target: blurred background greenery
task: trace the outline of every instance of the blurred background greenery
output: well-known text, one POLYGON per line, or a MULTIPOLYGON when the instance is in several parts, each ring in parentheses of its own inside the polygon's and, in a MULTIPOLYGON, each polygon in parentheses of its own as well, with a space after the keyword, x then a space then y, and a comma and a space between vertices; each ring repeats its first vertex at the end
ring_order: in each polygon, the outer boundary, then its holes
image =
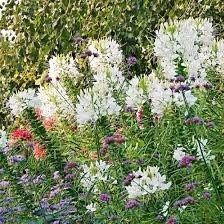
POLYGON ((216 25, 217 36, 224 37, 224 7, 223 0, 115 0, 22 0, 18 6, 14 6, 13 1, 8 5, 6 10, 3 14, 0 23, 0 29, 13 29, 16 33, 18 37, 16 43, 11 45, 0 38, 0 126, 7 126, 12 120, 5 106, 5 104, 11 92, 35 85, 36 81, 47 67, 47 60, 52 54, 74 52, 74 42, 76 37, 80 36, 84 38, 99 38, 105 36, 111 36, 121 43, 125 56, 133 55, 137 58, 138 62, 132 69, 137 74, 147 73, 154 66, 155 60, 152 56, 152 45, 154 40, 155 32, 159 27, 162 22, 176 18, 182 19, 190 17, 199 17, 212 19, 216 25))

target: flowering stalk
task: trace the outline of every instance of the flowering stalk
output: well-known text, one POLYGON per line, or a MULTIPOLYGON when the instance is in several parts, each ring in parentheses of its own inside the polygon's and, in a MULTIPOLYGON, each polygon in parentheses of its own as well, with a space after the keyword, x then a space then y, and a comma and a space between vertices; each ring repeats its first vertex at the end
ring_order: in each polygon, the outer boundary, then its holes
POLYGON ((46 146, 47 150, 47 156, 49 156, 50 160, 50 162, 54 165, 55 169, 56 170, 60 170, 63 168, 64 164, 62 156, 58 150, 55 150, 53 139, 51 139, 49 138, 45 129, 40 121, 36 118, 35 113, 33 110, 27 110, 25 114, 29 122, 33 132, 46 146))
MULTIPOLYGON (((201 155, 202 155, 202 158, 206 168, 211 178, 213 186, 217 195, 217 197, 220 201, 221 203, 220 208, 223 212, 222 201, 223 203, 222 198, 222 197, 217 187, 216 186, 215 179, 212 169, 212 167, 208 165, 208 164, 205 158, 203 148, 202 150, 202 145, 200 144, 202 144, 200 140, 196 129, 194 127, 193 129, 195 136, 195 138, 199 147, 201 155)), ((189 115, 190 109, 190 108, 187 102, 186 97, 184 91, 182 91, 183 99, 184 99, 184 103, 188 112, 189 115)))

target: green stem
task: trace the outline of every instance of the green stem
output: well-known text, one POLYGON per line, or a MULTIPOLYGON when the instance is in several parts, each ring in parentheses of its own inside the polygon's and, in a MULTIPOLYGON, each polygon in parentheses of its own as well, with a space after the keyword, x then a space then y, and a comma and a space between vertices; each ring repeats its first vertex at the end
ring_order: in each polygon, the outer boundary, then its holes
POLYGON ((99 134, 98 127, 98 123, 96 120, 96 123, 94 125, 94 130, 95 142, 97 149, 97 158, 99 162, 100 159, 100 143, 99 134))
MULTIPOLYGON (((201 155, 202 155, 202 158, 209 175, 210 175, 212 182, 212 184, 215 190, 218 200, 220 200, 221 204, 220 206, 220 210, 223 211, 222 202, 223 202, 222 199, 221 195, 217 187, 216 188, 216 183, 215 179, 216 179, 213 173, 212 168, 207 162, 205 157, 204 154, 202 147, 202 144, 199 138, 199 136, 196 129, 194 127, 193 129, 195 136, 195 138, 199 147, 201 155)), ((182 93, 185 105, 189 114, 190 111, 190 108, 187 102, 186 97, 183 91, 182 92, 182 93)))

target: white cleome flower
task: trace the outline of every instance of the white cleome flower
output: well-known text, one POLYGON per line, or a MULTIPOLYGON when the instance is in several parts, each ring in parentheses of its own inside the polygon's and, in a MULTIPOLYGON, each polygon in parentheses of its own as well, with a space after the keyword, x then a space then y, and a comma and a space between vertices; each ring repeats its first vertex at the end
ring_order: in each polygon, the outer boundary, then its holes
MULTIPOLYGON (((187 103, 189 107, 193 106, 197 100, 198 99, 194 96, 192 94, 190 90, 186 91, 185 90, 184 94, 186 102, 187 103)), ((181 106, 185 105, 185 103, 184 98, 182 93, 176 92, 172 95, 174 96, 173 100, 174 102, 177 106, 181 106)))
POLYGON ((128 193, 128 197, 131 198, 135 198, 140 197, 144 195, 156 193, 165 190, 169 189, 171 185, 171 181, 166 183, 166 176, 159 173, 159 168, 157 167, 152 167, 148 166, 145 171, 144 169, 143 172, 140 168, 137 172, 133 172, 133 175, 136 177, 132 180, 130 185, 126 187, 126 189, 128 193))
POLYGON ((39 108, 43 117, 50 117, 56 114, 57 113, 59 117, 66 118, 74 118, 75 116, 75 108, 66 91, 64 87, 60 84, 58 85, 56 84, 52 86, 40 87, 38 90, 38 96, 40 100, 41 104, 39 108))
POLYGON ((195 141, 195 147, 197 151, 197 157, 198 159, 203 161, 205 159, 207 163, 208 161, 208 164, 211 160, 215 159, 215 156, 210 154, 212 153, 210 149, 209 151, 207 148, 207 144, 208 140, 207 139, 203 139, 201 138, 198 143, 198 141, 195 141))
POLYGON ((218 66, 218 71, 222 73, 223 75, 224 73, 224 40, 219 40, 221 41, 217 42, 217 49, 216 58, 216 62, 218 66))
POLYGON ((50 96, 51 90, 47 88, 41 87, 40 87, 37 94, 40 101, 41 101, 41 105, 39 107, 40 111, 42 116, 46 118, 51 117, 52 117, 56 114, 57 110, 56 104, 51 101, 51 97, 50 96))
POLYGON ((30 88, 30 89, 25 90, 14 94, 10 97, 7 103, 7 106, 11 109, 11 113, 16 116, 18 116, 27 108, 33 108, 38 107, 42 104, 41 103, 37 95, 35 90, 30 88))
POLYGON ((52 83, 57 83, 57 80, 63 77, 68 77, 72 78, 75 83, 81 76, 82 78, 82 74, 80 74, 76 66, 76 64, 73 58, 74 57, 72 57, 68 55, 66 56, 60 55, 56 56, 53 56, 49 61, 49 69, 48 74, 52 79, 52 83))
POLYGON ((112 94, 112 89, 109 85, 108 81, 105 76, 100 76, 102 75, 98 74, 94 76, 94 77, 96 81, 93 86, 92 88, 83 90, 78 97, 78 102, 76 105, 76 113, 77 121, 79 125, 85 124, 89 122, 93 122, 94 123, 100 118, 104 116, 118 115, 121 109, 121 108, 117 103, 115 99, 112 94))
POLYGON ((7 135, 5 131, 1 130, 0 131, 0 149, 2 149, 6 147, 7 145, 8 140, 7 139, 7 135))
POLYGON ((210 65, 209 61, 211 56, 211 50, 212 44, 214 40, 212 23, 205 19, 198 19, 188 18, 190 19, 179 21, 174 21, 168 24, 169 23, 162 24, 160 28, 156 33, 156 38, 154 46, 155 55, 159 58, 164 74, 164 75, 168 80, 173 79, 178 75, 177 69, 180 65, 184 67, 187 74, 187 78, 189 79, 193 77, 196 79, 200 77, 205 79, 206 75, 206 70, 210 65))
POLYGON ((168 84, 168 83, 160 81, 154 74, 152 74, 149 76, 150 82, 148 92, 149 95, 148 96, 151 101, 151 110, 152 114, 156 114, 156 115, 161 117, 166 109, 166 108, 170 106, 172 102, 172 92, 169 87, 168 84))
POLYGON ((186 157, 186 152, 185 154, 186 149, 183 147, 177 147, 174 151, 173 158, 178 161, 180 161, 185 155, 186 157))
POLYGON ((87 204, 86 208, 88 212, 95 212, 97 209, 96 204, 92 203, 88 205, 87 204))
POLYGON ((167 201, 164 205, 161 211, 161 213, 163 216, 167 216, 168 214, 168 210, 170 206, 170 201, 167 201))
POLYGON ((88 48, 93 54, 89 57, 89 61, 92 72, 93 71, 97 73, 100 72, 105 71, 105 69, 112 66, 117 66, 118 68, 121 64, 123 59, 122 49, 121 51, 120 46, 115 40, 113 40, 110 38, 104 38, 106 39, 94 40, 90 40, 88 48))
POLYGON ((89 190, 93 189, 94 192, 98 191, 97 187, 97 183, 101 181, 104 182, 106 182, 110 180, 114 180, 108 174, 108 173, 110 166, 111 165, 105 164, 107 163, 101 160, 100 161, 96 161, 95 164, 93 163, 90 164, 90 166, 84 165, 82 165, 83 171, 81 174, 81 182, 82 186, 89 190))
POLYGON ((144 90, 141 88, 140 83, 140 78, 136 77, 135 77, 130 80, 129 85, 126 92, 126 100, 125 98, 126 106, 128 107, 132 107, 130 108, 136 109, 140 108, 147 100, 147 96, 144 94, 144 90))

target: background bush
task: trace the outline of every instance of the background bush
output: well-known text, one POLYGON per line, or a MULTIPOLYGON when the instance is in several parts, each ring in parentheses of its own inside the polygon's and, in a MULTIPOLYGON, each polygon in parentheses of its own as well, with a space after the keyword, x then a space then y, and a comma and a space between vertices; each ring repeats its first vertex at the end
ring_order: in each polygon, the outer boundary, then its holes
POLYGON ((28 0, 24 0, 15 8, 12 0, 9 4, 0 21, 0 29, 6 28, 15 30, 18 36, 16 43, 12 46, 0 39, 0 126, 7 125, 10 119, 5 106, 6 99, 12 91, 35 85, 36 81, 47 67, 46 61, 52 54, 59 53, 65 53, 74 51, 74 37, 79 36, 86 38, 97 38, 109 35, 117 39, 122 43, 125 56, 132 55, 137 56, 138 62, 132 69, 138 74, 145 73, 154 65, 154 60, 151 56, 152 49, 151 44, 153 41, 155 31, 161 23, 171 18, 176 18, 201 17, 212 18, 217 26, 217 31, 220 36, 224 36, 224 7, 222 0, 191 0, 189 1, 181 0, 96 0, 28 0))

